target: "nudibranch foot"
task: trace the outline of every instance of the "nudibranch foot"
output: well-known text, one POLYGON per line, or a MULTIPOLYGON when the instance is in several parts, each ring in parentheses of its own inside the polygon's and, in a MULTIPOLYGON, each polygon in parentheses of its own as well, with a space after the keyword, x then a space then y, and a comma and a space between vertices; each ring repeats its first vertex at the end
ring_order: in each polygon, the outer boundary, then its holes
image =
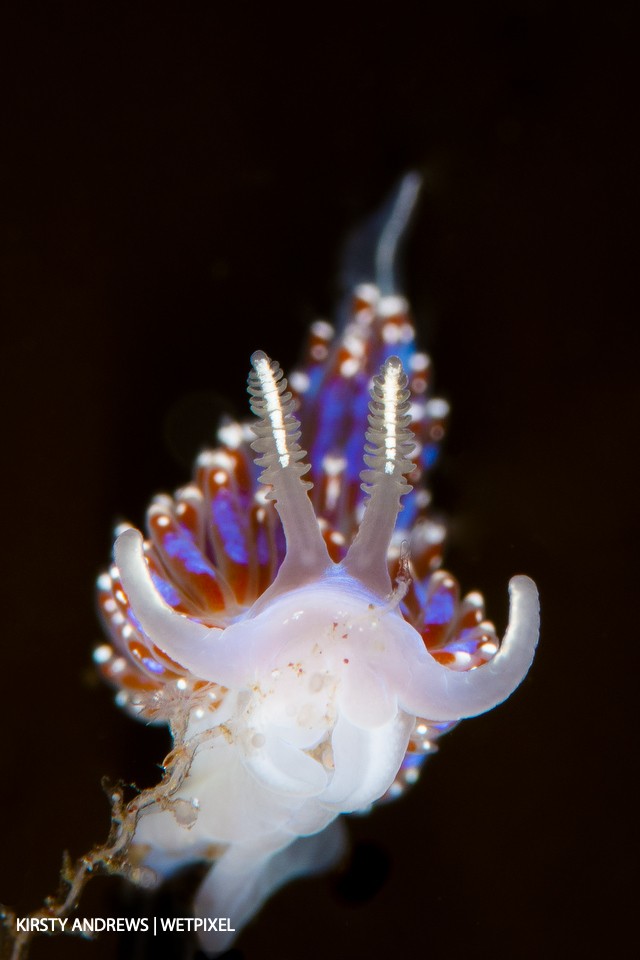
POLYGON ((307 877, 326 872, 336 867, 345 855, 347 848, 345 830, 341 820, 334 820, 324 831, 310 836, 303 836, 291 842, 290 836, 286 835, 267 844, 260 850, 238 844, 229 849, 211 869, 205 878, 194 900, 194 914, 203 918, 218 916, 233 918, 233 930, 213 931, 200 935, 201 947, 211 956, 216 956, 231 946, 238 932, 277 890, 297 877, 307 877))

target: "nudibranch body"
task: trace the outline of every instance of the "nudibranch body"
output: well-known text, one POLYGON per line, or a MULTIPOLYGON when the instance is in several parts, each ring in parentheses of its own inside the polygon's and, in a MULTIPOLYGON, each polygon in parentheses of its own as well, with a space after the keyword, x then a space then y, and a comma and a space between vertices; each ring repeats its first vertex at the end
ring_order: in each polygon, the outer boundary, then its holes
MULTIPOLYGON (((371 282, 356 284, 345 325, 337 338, 325 322, 313 324, 304 364, 286 382, 278 365, 261 352, 254 353, 248 387, 256 424, 226 422, 219 430, 220 447, 199 457, 193 482, 169 496, 157 496, 147 512, 147 539, 130 526, 118 532, 114 567, 99 580, 100 604, 112 642, 95 651, 104 675, 119 688, 117 701, 141 718, 171 723, 177 712, 186 718, 184 740, 196 745, 188 770, 171 803, 158 799, 138 820, 135 837, 139 858, 161 878, 190 861, 212 862, 194 903, 198 916, 228 916, 236 934, 277 887, 293 876, 326 868, 341 855, 338 814, 364 809, 415 782, 423 759, 459 720, 488 710, 513 693, 530 666, 538 636, 538 601, 534 583, 522 575, 511 580, 510 624, 502 644, 485 615, 482 597, 474 591, 462 599, 456 579, 439 569, 444 529, 428 517, 429 497, 420 482, 434 461, 447 414, 446 404, 430 395, 430 359, 417 349, 408 304, 394 291, 393 263, 416 188, 411 176, 402 182, 378 231, 371 282)), ((203 934, 203 949, 215 953, 231 944, 232 931, 203 934)))

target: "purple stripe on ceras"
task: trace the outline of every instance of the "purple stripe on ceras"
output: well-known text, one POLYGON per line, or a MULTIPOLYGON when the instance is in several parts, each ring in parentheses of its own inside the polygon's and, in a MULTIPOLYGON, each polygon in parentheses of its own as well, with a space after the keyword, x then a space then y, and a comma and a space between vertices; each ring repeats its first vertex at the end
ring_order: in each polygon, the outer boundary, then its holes
POLYGON ((180 533, 169 531, 162 536, 162 549, 173 559, 180 561, 186 571, 190 573, 210 576, 213 580, 213 572, 208 562, 191 538, 186 532, 180 533))
MULTIPOLYGON (((174 608, 179 606, 182 602, 181 596, 171 583, 163 578, 156 572, 156 571, 150 570, 153 585, 164 601, 174 608)), ((138 623, 137 627, 146 637, 146 634, 138 623)))
POLYGON ((248 556, 245 532, 242 517, 235 504, 229 491, 223 488, 217 492, 211 503, 211 517, 213 525, 223 544, 223 554, 235 563, 241 565, 248 565, 248 556))
POLYGON ((456 595, 444 586, 439 586, 434 592, 429 599, 425 608, 424 613, 423 622, 425 626, 432 624, 440 626, 451 622, 455 616, 456 608, 456 595))
POLYGON ((448 653, 464 652, 470 655, 476 654, 482 642, 483 632, 476 624, 475 626, 461 630, 456 636, 448 640, 446 644, 446 649, 448 653))

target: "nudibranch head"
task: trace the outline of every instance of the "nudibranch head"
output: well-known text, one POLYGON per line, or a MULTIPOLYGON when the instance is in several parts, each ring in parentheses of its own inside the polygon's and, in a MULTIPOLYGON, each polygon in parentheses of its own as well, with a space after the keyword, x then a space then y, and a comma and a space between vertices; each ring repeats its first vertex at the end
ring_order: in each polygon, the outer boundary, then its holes
POLYGON ((279 367, 261 353, 253 356, 254 371, 249 381, 253 410, 260 416, 253 445, 261 455, 257 462, 264 469, 260 479, 270 485, 286 538, 286 554, 274 580, 249 609, 236 615, 227 626, 209 625, 176 611, 158 589, 145 557, 141 535, 131 529, 123 531, 115 546, 116 561, 124 591, 143 633, 167 656, 199 678, 234 689, 248 689, 289 662, 306 661, 312 650, 322 648, 321 658, 335 670, 337 644, 331 632, 340 629, 352 677, 359 663, 378 674, 378 695, 389 686, 390 696, 416 715, 438 720, 452 720, 489 710, 512 692, 529 669, 537 637, 535 589, 526 577, 512 580, 513 617, 505 642, 489 668, 463 673, 452 671, 430 655, 419 633, 398 611, 401 589, 394 602, 387 557, 402 496, 410 490, 404 476, 411 471, 407 380, 398 357, 388 358, 372 386, 363 486, 369 497, 360 527, 343 560, 336 564, 330 557, 302 477, 309 468, 299 445, 300 425, 293 411, 293 400, 279 367))

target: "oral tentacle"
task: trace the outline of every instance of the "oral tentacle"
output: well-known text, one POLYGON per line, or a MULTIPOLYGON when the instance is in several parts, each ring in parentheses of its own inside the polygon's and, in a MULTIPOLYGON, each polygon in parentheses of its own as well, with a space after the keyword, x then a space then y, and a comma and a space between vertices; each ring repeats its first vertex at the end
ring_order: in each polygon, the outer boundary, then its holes
POLYGON ((139 531, 129 528, 122 532, 116 541, 114 549, 115 559, 123 586, 132 609, 143 630, 163 652, 198 676, 205 676, 202 668, 210 663, 212 652, 212 640, 223 633, 223 629, 210 627, 177 612, 164 600, 154 585, 148 565, 144 555, 143 538, 139 531))
POLYGON ((511 579, 509 586, 510 598, 509 624, 498 653, 486 664, 465 672, 458 672, 440 664, 424 649, 410 665, 410 681, 399 699, 403 708, 417 715, 434 720, 454 720, 478 715, 491 709, 509 697, 524 679, 532 662, 539 636, 539 600, 536 585, 529 577, 520 575, 511 579))

